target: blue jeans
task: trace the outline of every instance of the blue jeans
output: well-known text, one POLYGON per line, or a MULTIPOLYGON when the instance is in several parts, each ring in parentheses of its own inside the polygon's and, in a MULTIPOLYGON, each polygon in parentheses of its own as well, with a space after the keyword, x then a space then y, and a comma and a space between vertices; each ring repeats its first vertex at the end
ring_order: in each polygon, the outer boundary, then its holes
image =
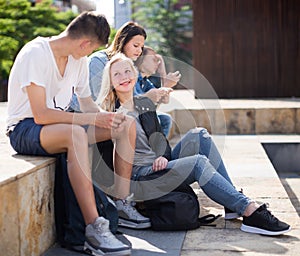
POLYGON ((157 112, 157 114, 162 130, 162 131, 166 138, 169 134, 172 126, 172 118, 169 114, 161 112, 157 112))
MULTIPOLYGON (((211 137, 205 128, 196 128, 189 131, 172 150, 172 159, 168 164, 167 168, 169 168, 180 174, 182 179, 189 184, 197 182, 206 195, 212 200, 241 215, 244 213, 251 200, 243 194, 236 190, 229 177, 220 155, 211 137)), ((135 173, 135 180, 140 175, 147 175, 154 171, 152 171, 151 167, 141 167, 137 173, 135 173)))

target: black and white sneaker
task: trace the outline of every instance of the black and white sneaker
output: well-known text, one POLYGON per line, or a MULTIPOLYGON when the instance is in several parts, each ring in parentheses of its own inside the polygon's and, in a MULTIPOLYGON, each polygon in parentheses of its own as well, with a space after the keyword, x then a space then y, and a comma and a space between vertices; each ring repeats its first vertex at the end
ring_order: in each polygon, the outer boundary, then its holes
POLYGON ((115 202, 119 217, 119 221, 118 225, 122 227, 126 227, 136 229, 143 229, 151 227, 151 223, 149 218, 145 217, 138 212, 131 204, 132 203, 125 200, 117 200, 115 202))
POLYGON ((267 210, 267 208, 266 204, 263 204, 254 212, 249 216, 247 217, 243 217, 243 222, 241 228, 242 231, 246 232, 272 236, 279 235, 283 234, 290 231, 291 229, 289 225, 284 222, 281 221, 271 214, 271 212, 267 210))
POLYGON ((128 245, 124 244, 114 236, 111 232, 109 228, 109 221, 102 217, 98 217, 93 224, 87 225, 85 232, 86 240, 84 244, 84 251, 90 255, 103 256, 103 255, 108 256, 122 256, 131 254, 131 249, 128 245))

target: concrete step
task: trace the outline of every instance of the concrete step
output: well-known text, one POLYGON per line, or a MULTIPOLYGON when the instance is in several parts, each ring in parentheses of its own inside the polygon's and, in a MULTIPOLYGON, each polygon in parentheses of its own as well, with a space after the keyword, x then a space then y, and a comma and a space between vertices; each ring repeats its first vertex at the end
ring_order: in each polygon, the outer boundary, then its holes
POLYGON ((170 100, 169 104, 162 104, 158 107, 160 111, 167 112, 171 114, 173 118, 173 124, 171 136, 175 134, 183 134, 193 127, 200 126, 207 128, 213 134, 231 134, 235 135, 240 134, 300 134, 300 98, 270 99, 195 99, 193 90, 175 90, 170 95, 170 100))

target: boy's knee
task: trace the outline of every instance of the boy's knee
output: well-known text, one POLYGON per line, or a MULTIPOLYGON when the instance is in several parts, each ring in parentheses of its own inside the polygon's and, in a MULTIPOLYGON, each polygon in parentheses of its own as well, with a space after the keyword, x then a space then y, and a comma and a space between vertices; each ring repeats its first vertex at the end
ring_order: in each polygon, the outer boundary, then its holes
POLYGON ((130 116, 126 116, 126 121, 125 125, 129 130, 129 131, 133 130, 134 133, 136 129, 136 127, 135 119, 134 118, 130 116))
POLYGON ((77 125, 73 125, 72 128, 72 133, 69 135, 71 135, 73 139, 75 139, 79 141, 82 140, 87 139, 87 134, 85 129, 81 126, 77 125))

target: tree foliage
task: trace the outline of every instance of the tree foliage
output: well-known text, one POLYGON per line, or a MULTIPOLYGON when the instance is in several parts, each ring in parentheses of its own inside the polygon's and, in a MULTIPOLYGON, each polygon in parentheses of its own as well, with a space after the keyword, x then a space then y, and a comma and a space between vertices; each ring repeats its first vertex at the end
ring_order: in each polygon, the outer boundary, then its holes
POLYGON ((191 42, 191 37, 187 36, 187 32, 192 30, 192 17, 191 4, 179 4, 179 0, 159 0, 137 1, 131 0, 133 13, 132 18, 142 25, 146 29, 148 37, 147 40, 147 44, 157 49, 159 53, 165 56, 173 57, 189 63, 191 63, 191 52, 187 47, 191 42))
POLYGON ((64 12, 58 12, 56 8, 52 6, 52 0, 44 0, 34 6, 31 5, 30 1, 26 0, 0 0, 0 79, 7 79, 10 70, 15 57, 20 49, 29 41, 38 36, 49 36, 58 34, 64 30, 66 26, 76 15, 72 11, 64 12))

